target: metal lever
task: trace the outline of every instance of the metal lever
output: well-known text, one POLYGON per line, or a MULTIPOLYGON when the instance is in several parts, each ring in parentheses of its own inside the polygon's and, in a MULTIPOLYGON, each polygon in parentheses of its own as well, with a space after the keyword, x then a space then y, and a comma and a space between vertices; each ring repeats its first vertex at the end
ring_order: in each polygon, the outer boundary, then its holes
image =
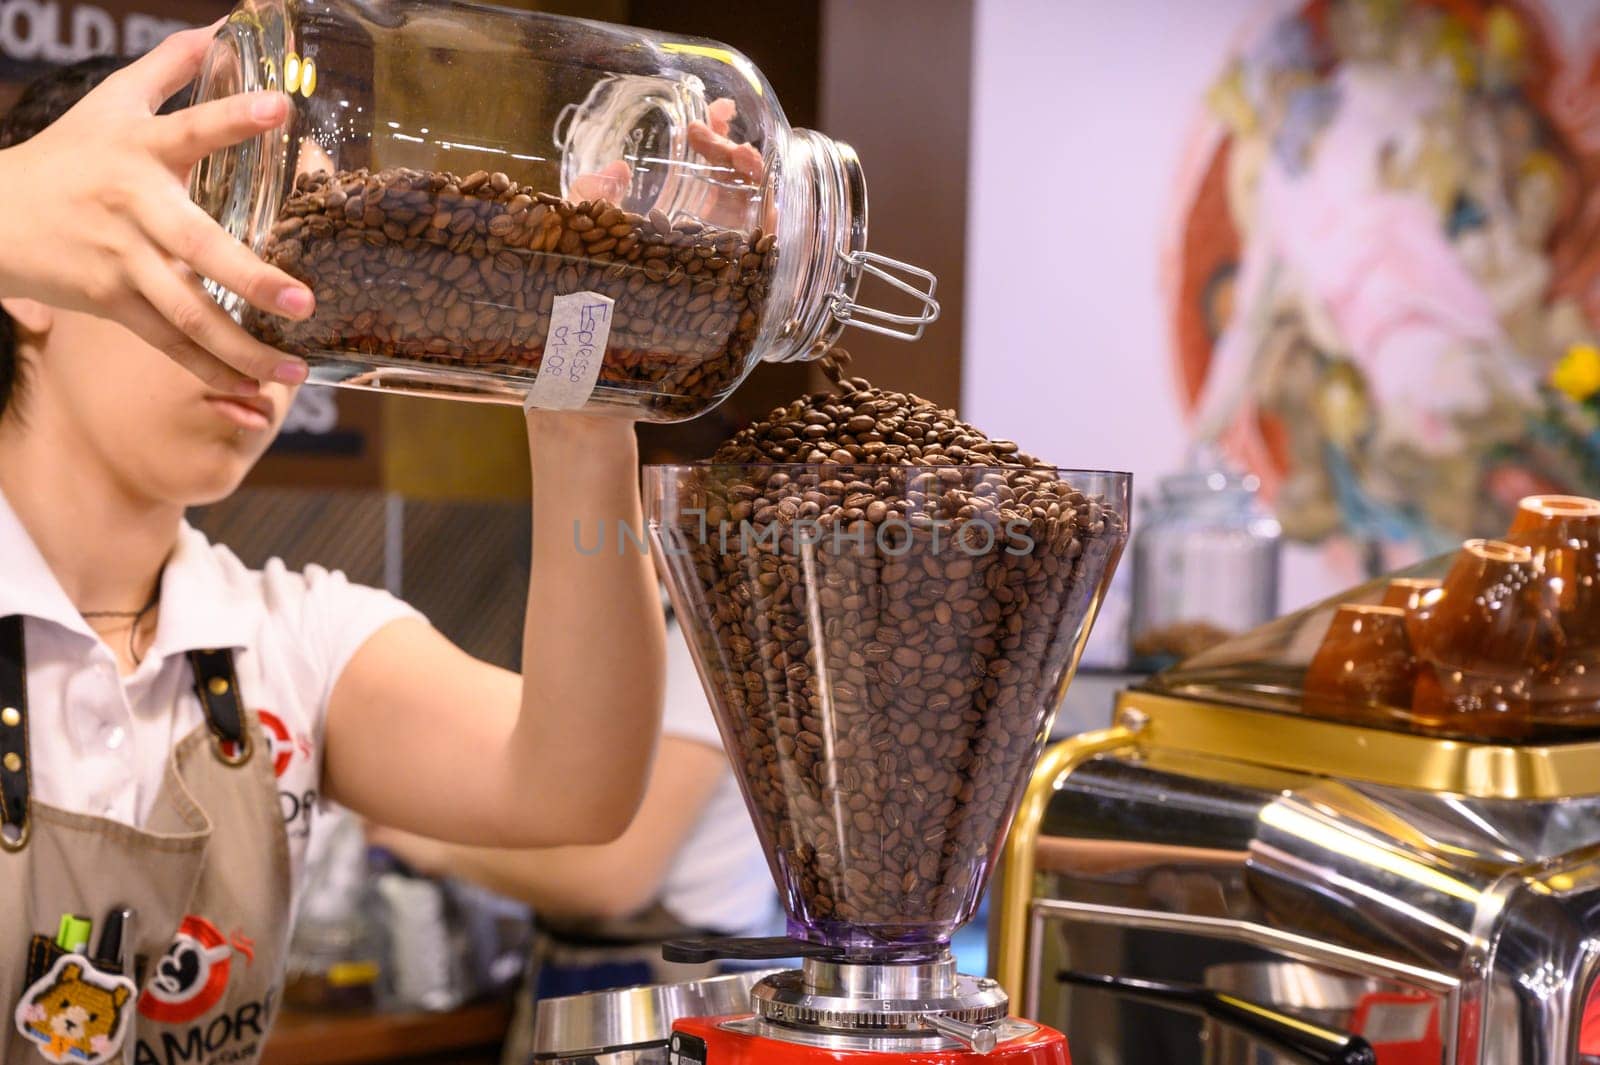
POLYGON ((915 315, 900 314, 862 305, 841 292, 834 294, 830 307, 833 317, 844 324, 903 340, 920 340, 927 326, 938 320, 941 308, 935 297, 937 277, 930 272, 904 262, 866 251, 840 253, 849 271, 850 288, 864 274, 880 279, 898 291, 916 300, 922 307, 915 315), (924 283, 913 284, 896 275, 896 270, 924 283))
POLYGON ((665 961, 677 964, 702 964, 722 960, 777 960, 795 957, 812 957, 833 960, 841 958, 842 953, 839 948, 784 936, 764 937, 733 937, 711 936, 675 939, 664 942, 660 948, 665 961))
POLYGON ((1062 970, 1056 975, 1062 983, 1096 988, 1157 1005, 1199 1014, 1243 1033, 1283 1054, 1310 1065, 1376 1065, 1378 1058, 1369 1043, 1359 1035, 1323 1027, 1237 996, 1192 985, 1062 970))
POLYGON ((936 1014, 922 1015, 918 1019, 924 1030, 930 1030, 962 1044, 979 1054, 990 1054, 999 1043, 1000 1026, 996 1023, 973 1024, 936 1014))

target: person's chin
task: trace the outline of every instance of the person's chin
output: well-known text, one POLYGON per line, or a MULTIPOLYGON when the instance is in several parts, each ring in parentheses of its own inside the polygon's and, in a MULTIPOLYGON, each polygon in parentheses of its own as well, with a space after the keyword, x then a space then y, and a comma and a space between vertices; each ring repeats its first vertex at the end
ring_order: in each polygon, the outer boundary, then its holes
POLYGON ((235 469, 217 470, 213 476, 191 482, 178 494, 186 507, 206 506, 217 503, 231 496, 243 482, 251 467, 246 464, 235 469))
POLYGON ((215 503, 233 494, 263 455, 272 440, 269 434, 254 439, 229 437, 208 448, 203 461, 192 461, 183 484, 174 495, 183 500, 185 506, 202 506, 215 503))

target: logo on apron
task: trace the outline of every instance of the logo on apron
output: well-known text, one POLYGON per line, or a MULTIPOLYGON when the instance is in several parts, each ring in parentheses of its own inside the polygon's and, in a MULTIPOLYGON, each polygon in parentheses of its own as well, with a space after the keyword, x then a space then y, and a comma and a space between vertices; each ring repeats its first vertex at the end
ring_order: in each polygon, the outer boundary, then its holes
POLYGON ((136 989, 130 979, 101 972, 78 953, 62 955, 44 976, 25 992, 14 1013, 18 1031, 37 1046, 40 1054, 50 1062, 101 1065, 119 1052, 133 1012, 128 1007, 136 989))
POLYGON ((142 1016, 162 1024, 182 1024, 195 1020, 217 1005, 225 993, 231 971, 233 948, 219 930, 204 918, 192 914, 185 917, 177 935, 158 965, 155 974, 139 1001, 138 1008, 142 1016))
POLYGON ((296 752, 296 744, 288 728, 278 716, 269 711, 259 710, 257 715, 269 744, 269 753, 273 763, 275 777, 281 778, 289 767, 296 752))

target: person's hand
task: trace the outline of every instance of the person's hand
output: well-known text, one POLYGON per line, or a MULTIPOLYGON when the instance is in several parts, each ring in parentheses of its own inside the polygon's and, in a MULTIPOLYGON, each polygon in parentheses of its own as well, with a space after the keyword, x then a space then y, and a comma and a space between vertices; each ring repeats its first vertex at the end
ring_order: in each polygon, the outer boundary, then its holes
POLYGON ((615 203, 621 202, 627 193, 631 182, 632 173, 627 162, 619 159, 611 162, 597 172, 579 175, 574 181, 570 191, 573 198, 580 200, 605 200, 615 203))
POLYGON ((200 276, 216 281, 264 312, 296 320, 310 316, 314 299, 308 287, 257 258, 189 199, 187 185, 190 168, 213 152, 280 126, 289 115, 290 101, 281 93, 240 94, 164 116, 156 114, 163 102, 196 77, 215 30, 199 29, 173 35, 145 57, 109 77, 53 125, 32 138, 0 152, 0 178, 9 200, 0 218, 0 296, 27 299, 113 319, 176 360, 214 388, 249 395, 258 390, 260 380, 296 384, 306 379, 306 364, 253 339, 201 288, 200 276))
POLYGON ((689 124, 687 134, 689 145, 713 166, 729 172, 735 184, 759 187, 764 177, 764 162, 761 152, 752 145, 734 142, 730 137, 732 123, 737 114, 737 106, 732 98, 723 98, 711 102, 707 109, 707 122, 694 121, 689 124))
MULTIPOLYGON (((765 164, 761 151, 752 145, 734 142, 729 134, 738 109, 733 98, 721 98, 708 104, 706 121, 691 121, 686 130, 689 145, 709 166, 704 179, 708 190, 700 203, 689 210, 705 223, 731 228, 747 227, 751 203, 760 197, 765 177, 765 164)), ((579 176, 573 183, 570 193, 578 199, 622 202, 632 181, 632 173, 626 160, 614 160, 596 172, 579 176)))
MULTIPOLYGON (((765 179, 765 164, 761 151, 752 145, 733 141, 729 133, 738 111, 734 99, 724 98, 710 102, 707 111, 707 122, 690 122, 687 131, 688 144, 712 167, 710 192, 699 211, 702 220, 712 224, 732 228, 748 228, 751 205, 759 200, 765 179)), ((772 226, 769 203, 769 216, 761 222, 770 230, 772 226)))

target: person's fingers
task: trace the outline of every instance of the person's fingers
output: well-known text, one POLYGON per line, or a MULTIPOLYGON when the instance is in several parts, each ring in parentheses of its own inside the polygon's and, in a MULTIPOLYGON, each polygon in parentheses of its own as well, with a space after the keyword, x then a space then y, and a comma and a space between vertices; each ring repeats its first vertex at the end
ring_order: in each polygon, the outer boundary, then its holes
POLYGON ((609 182, 609 198, 615 201, 621 201, 625 196, 631 183, 632 171, 628 163, 617 159, 601 170, 602 177, 609 182))
POLYGON ((140 297, 118 311, 117 320, 186 369, 214 390, 222 394, 251 396, 260 393, 260 383, 232 368, 182 334, 146 300, 140 297))
POLYGON ((263 261, 214 222, 203 210, 175 190, 169 197, 159 197, 141 212, 140 222, 152 240, 194 272, 225 287, 261 311, 296 321, 308 317, 314 309, 314 295, 305 284, 263 261))
POLYGON ((251 337, 190 277, 173 264, 153 255, 134 264, 132 275, 136 287, 177 332, 236 371, 256 380, 298 384, 306 380, 307 368, 303 361, 279 352, 251 337))
POLYGON ((764 162, 761 152, 752 145, 742 144, 734 147, 730 154, 730 164, 737 174, 752 184, 760 184, 764 174, 764 162))
POLYGON ((148 53, 107 80, 117 82, 127 87, 154 112, 167 100, 196 77, 221 21, 210 26, 172 34, 148 53))
POLYGON ((628 188, 631 172, 626 162, 618 160, 608 164, 598 172, 582 175, 575 179, 571 191, 573 195, 582 200, 608 199, 614 201, 620 200, 628 188))
POLYGON ((731 124, 737 113, 737 106, 733 98, 722 98, 709 103, 707 110, 707 122, 711 129, 720 136, 727 136, 731 130, 731 124))
POLYGON ((185 174, 191 166, 216 151, 239 143, 283 124, 290 114, 291 104, 288 96, 280 92, 240 93, 156 118, 154 149, 158 156, 177 173, 185 174))
POLYGON ((705 123, 694 121, 687 126, 687 138, 689 146, 714 166, 731 166, 732 143, 716 133, 705 123))
POLYGON ((572 196, 579 200, 592 200, 604 198, 604 194, 607 187, 605 180, 599 174, 585 174, 578 177, 573 181, 571 192, 572 196))

